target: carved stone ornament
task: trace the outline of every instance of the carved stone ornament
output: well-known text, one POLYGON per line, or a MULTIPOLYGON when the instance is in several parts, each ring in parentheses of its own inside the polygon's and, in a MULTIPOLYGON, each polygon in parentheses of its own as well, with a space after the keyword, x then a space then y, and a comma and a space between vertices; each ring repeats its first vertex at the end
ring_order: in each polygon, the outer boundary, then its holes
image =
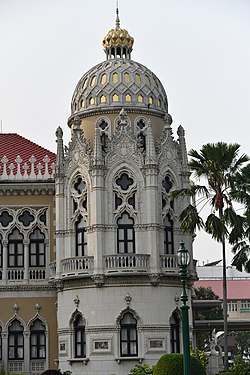
POLYGON ((41 307, 39 303, 36 303, 35 308, 36 312, 38 313, 40 311, 41 307))
POLYGON ((78 308, 80 301, 80 300, 77 294, 74 300, 73 300, 77 308, 78 308))
POLYGON ((129 306, 132 299, 132 298, 128 292, 125 297, 125 300, 128 306, 129 306))
POLYGON ((157 286, 159 283, 162 276, 159 274, 150 274, 149 276, 150 282, 153 286, 157 286))
POLYGON ((19 309, 19 307, 17 303, 16 302, 13 306, 13 309, 15 313, 16 315, 19 309))
POLYGON ((102 287, 105 281, 105 276, 103 275, 93 275, 91 278, 92 280, 96 286, 97 287, 102 287))
POLYGON ((179 304, 180 297, 176 294, 174 298, 174 299, 176 306, 177 308, 179 304))

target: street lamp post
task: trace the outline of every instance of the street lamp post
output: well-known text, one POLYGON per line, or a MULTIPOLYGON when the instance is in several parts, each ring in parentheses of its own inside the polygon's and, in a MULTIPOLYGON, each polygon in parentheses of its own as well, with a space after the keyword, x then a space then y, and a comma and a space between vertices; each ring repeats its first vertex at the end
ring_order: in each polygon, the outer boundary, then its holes
POLYGON ((183 350, 183 355, 184 375, 191 375, 190 368, 190 349, 189 344, 190 346, 189 339, 189 324, 188 313, 189 307, 186 303, 188 298, 186 291, 187 267, 190 261, 190 256, 188 251, 185 247, 185 243, 181 241, 179 249, 177 253, 178 264, 181 270, 179 271, 181 279, 182 287, 181 301, 184 303, 181 307, 182 315, 182 328, 183 350))

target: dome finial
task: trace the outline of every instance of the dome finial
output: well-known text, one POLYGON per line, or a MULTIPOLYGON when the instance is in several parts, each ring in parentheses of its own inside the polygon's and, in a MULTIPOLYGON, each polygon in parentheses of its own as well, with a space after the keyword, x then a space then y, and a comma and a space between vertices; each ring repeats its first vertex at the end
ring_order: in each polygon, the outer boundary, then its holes
POLYGON ((120 28, 120 22, 119 15, 118 0, 116 2, 116 21, 115 26, 116 28, 120 28))

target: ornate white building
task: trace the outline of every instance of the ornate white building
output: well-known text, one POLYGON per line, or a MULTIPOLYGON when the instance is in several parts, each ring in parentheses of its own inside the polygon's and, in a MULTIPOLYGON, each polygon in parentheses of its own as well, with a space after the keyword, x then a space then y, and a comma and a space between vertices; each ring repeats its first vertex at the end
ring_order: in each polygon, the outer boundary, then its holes
MULTIPOLYGON (((62 129, 56 131, 58 150, 56 155, 16 134, 0 134, 0 289, 1 293, 0 324, 0 372, 39 375, 45 370, 58 367, 63 371, 70 370, 73 375, 125 375, 138 363, 154 364, 163 353, 182 351, 179 296, 182 292, 176 257, 180 242, 184 241, 191 256, 188 283, 188 293, 190 298, 195 272, 192 259, 192 237, 181 233, 178 217, 188 200, 171 201, 171 191, 189 186, 189 175, 184 130, 179 126, 177 141, 173 137, 166 93, 159 79, 148 68, 130 59, 134 40, 125 29, 121 29, 117 10, 116 26, 102 39, 106 60, 86 72, 77 84, 72 101, 72 113, 68 121, 72 136, 71 142, 64 148, 62 129)), ((190 339, 193 332, 191 310, 190 312, 190 339)))
MULTIPOLYGON (((193 280, 194 272, 192 258, 192 237, 181 232, 178 216, 188 201, 170 201, 171 190, 188 187, 189 175, 184 129, 179 125, 177 141, 173 138, 167 98, 164 88, 156 75, 143 65, 130 59, 134 40, 125 29, 121 29, 118 11, 115 28, 110 30, 102 41, 107 60, 90 69, 78 82, 72 100, 72 113, 68 121, 72 136, 69 146, 64 148, 62 129, 57 129, 57 159, 55 172, 56 262, 50 280, 57 290, 58 366, 62 371, 69 370, 74 374, 105 375, 113 374, 126 375, 135 364, 145 362, 153 365, 163 353, 181 351, 179 298, 181 294, 181 286, 176 257, 180 242, 184 241, 191 254, 188 287, 189 298, 193 280)), ((192 318, 190 313, 190 335, 192 338, 192 318)))

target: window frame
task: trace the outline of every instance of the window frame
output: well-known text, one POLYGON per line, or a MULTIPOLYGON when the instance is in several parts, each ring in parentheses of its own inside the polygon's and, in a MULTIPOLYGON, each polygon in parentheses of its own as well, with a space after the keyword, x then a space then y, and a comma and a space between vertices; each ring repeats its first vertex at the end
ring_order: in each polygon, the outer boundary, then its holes
POLYGON ((75 255, 78 256, 86 256, 87 252, 87 237, 86 222, 84 218, 83 217, 79 217, 75 224, 75 255), (78 225, 80 225, 82 221, 86 224, 82 227, 78 225), (79 242, 79 235, 81 239, 79 242), (81 253, 80 255, 78 254, 81 253), (80 248, 80 252, 79 250, 80 248))
POLYGON ((45 235, 41 232, 39 228, 35 228, 35 230, 31 233, 30 237, 29 250, 29 267, 45 267, 46 265, 46 252, 45 239, 45 235), (42 238, 31 238, 33 233, 37 230, 38 230, 42 236, 40 237, 42 238), (35 265, 32 264, 32 258, 35 257, 35 265), (33 250, 32 248, 34 244, 35 245, 33 250), (33 252, 31 251, 36 250, 33 252), (39 258, 42 257, 42 259, 39 258))
POLYGON ((86 333, 85 328, 86 324, 84 318, 80 315, 78 315, 75 320, 74 323, 74 358, 86 358, 86 333), (81 325, 78 323, 82 321, 85 324, 81 325), (78 348, 80 348, 80 354, 78 354, 78 348))
POLYGON ((169 214, 167 215, 166 215, 163 221, 164 229, 164 253, 167 255, 174 255, 174 242, 173 225, 173 221, 170 216, 169 214), (168 220, 170 223, 170 225, 165 225, 165 219, 168 218, 168 220))
POLYGON ((24 242, 24 237, 22 233, 16 228, 14 228, 12 232, 9 234, 8 239, 8 247, 7 245, 8 253, 8 268, 23 268, 24 266, 24 245, 23 240, 24 242), (14 231, 18 231, 18 232, 22 238, 16 239, 13 238, 13 239, 10 238, 14 231), (13 245, 13 254, 10 254, 10 249, 11 251, 10 245, 13 245), (10 259, 14 259, 14 263, 12 266, 10 260, 10 259), (21 261, 21 263, 19 266, 18 261, 20 257, 21 261), (18 254, 18 250, 20 250, 21 248, 21 252, 22 253, 18 254), (21 245, 20 247, 18 246, 21 245))
POLYGON ((137 320, 133 315, 131 312, 126 312, 120 320, 120 353, 121 357, 137 357, 138 355, 138 337, 137 324, 137 320), (132 317, 135 322, 134 324, 130 323, 130 324, 121 322, 127 317, 125 316, 128 315, 128 314, 132 316, 132 317), (136 352, 132 354, 131 348, 131 344, 134 344, 135 342, 136 352), (125 351, 124 353, 123 345, 125 342, 127 347, 126 353, 125 351), (132 333, 135 334, 135 339, 131 339, 132 333), (124 332, 126 333, 125 335, 127 339, 124 339, 123 336, 124 332))
POLYGON ((15 319, 11 324, 9 327, 8 332, 8 359, 11 360, 23 360, 24 358, 24 329, 19 320, 15 319), (23 329, 17 330, 13 330, 12 332, 11 328, 13 328, 13 323, 16 323, 14 322, 18 322, 20 327, 23 329), (10 355, 10 349, 13 348, 13 352, 14 356, 12 358, 10 355), (23 355, 19 356, 19 350, 22 349, 22 354, 23 355), (10 342, 13 337, 13 344, 10 344, 10 342), (21 338, 21 343, 20 345, 19 340, 21 338))
POLYGON ((44 325, 40 319, 36 319, 32 324, 30 328, 30 356, 31 360, 39 359, 42 360, 46 360, 46 333, 45 335, 46 329, 44 325), (45 329, 32 329, 33 325, 34 326, 37 321, 39 321, 44 328, 45 329), (33 357, 32 350, 34 347, 37 354, 34 356, 33 357), (42 356, 39 354, 41 349, 43 349, 44 355, 45 356, 42 356), (36 344, 32 344, 32 340, 34 336, 35 338, 36 344), (44 344, 40 342, 43 340, 44 344))
POLYGON ((117 253, 120 254, 134 254, 135 252, 135 237, 134 224, 134 220, 127 212, 123 212, 121 216, 117 221, 117 253), (133 224, 119 224, 119 220, 121 220, 124 214, 127 214, 129 218, 133 221, 133 224), (128 239, 128 234, 131 229, 132 231, 132 239, 128 239), (132 252, 129 252, 129 244, 131 244, 132 242, 132 252), (124 251, 120 251, 120 245, 123 244, 124 251), (121 230, 123 234, 121 237, 121 230))

